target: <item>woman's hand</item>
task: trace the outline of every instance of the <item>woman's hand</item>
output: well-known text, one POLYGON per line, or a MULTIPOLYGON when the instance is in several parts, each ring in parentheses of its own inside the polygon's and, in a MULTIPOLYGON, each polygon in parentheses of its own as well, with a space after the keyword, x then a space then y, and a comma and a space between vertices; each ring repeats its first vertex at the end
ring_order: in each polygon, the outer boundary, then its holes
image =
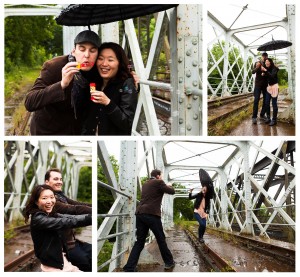
POLYGON ((195 188, 191 188, 189 192, 192 193, 192 192, 194 189, 195 188))
POLYGON ((91 99, 94 103, 101 104, 106 106, 110 103, 110 99, 106 96, 104 92, 95 90, 93 91, 91 91, 91 99))
POLYGON ((137 75, 135 71, 131 71, 132 77, 133 77, 136 89, 138 88, 138 84, 140 80, 139 76, 137 75))

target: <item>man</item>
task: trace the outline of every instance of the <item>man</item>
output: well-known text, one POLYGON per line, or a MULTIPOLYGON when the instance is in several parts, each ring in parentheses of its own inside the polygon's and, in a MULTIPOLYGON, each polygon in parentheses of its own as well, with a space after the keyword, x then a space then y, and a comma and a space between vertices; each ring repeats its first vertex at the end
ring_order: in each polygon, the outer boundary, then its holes
POLYGON ((265 61, 268 57, 268 53, 264 53, 263 52, 261 61, 257 61, 252 71, 252 74, 256 74, 255 81, 254 94, 253 113, 252 118, 252 122, 253 124, 257 124, 257 118, 259 102, 261 94, 262 92, 263 98, 263 103, 262 108, 260 114, 260 118, 263 120, 267 120, 267 117, 265 116, 266 110, 266 100, 267 88, 268 84, 266 76, 262 75, 261 66, 265 66, 265 61))
MULTIPOLYGON (((51 168, 46 172, 45 177, 45 184, 51 186, 55 192, 56 202, 55 206, 55 210, 57 213, 66 214, 76 215, 87 214, 92 214, 92 209, 91 204, 79 202, 73 200, 65 196, 62 190, 63 183, 62 179, 62 175, 60 170, 56 168, 51 168)), ((72 264, 77 266, 80 270, 85 271, 92 272, 92 248, 91 244, 77 240, 72 229, 67 229, 64 233, 67 242, 69 258, 72 264)))
POLYGON ((145 241, 148 235, 149 229, 154 233, 160 252, 165 264, 165 269, 170 269, 174 267, 175 263, 172 255, 167 245, 161 221, 161 211, 160 209, 162 200, 164 193, 171 194, 175 194, 175 190, 170 185, 166 185, 162 179, 162 175, 160 170, 155 169, 151 173, 151 178, 143 185, 142 189, 141 200, 136 211, 136 229, 137 227, 136 235, 137 239, 133 247, 127 262, 123 269, 126 272, 132 272, 136 271, 136 268, 139 258, 141 252, 144 247, 145 241))
POLYGON ((79 33, 75 38, 74 43, 74 47, 70 55, 56 57, 48 61, 44 64, 39 76, 36 80, 33 86, 27 95, 25 101, 25 106, 27 110, 34 113, 30 125, 30 129, 31 135, 80 135, 81 127, 80 118, 76 118, 74 112, 74 103, 72 103, 72 91, 74 75, 80 71, 88 80, 92 72, 89 72, 92 68, 98 57, 98 49, 100 46, 100 40, 98 35, 94 31, 86 30, 79 33), (77 64, 81 64, 81 68, 78 68, 77 64))

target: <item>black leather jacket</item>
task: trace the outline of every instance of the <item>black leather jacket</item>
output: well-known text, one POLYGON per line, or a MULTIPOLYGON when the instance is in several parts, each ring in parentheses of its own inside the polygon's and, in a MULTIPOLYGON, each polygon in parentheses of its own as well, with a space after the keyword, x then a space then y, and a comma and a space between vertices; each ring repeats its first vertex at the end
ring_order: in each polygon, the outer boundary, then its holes
POLYGON ((36 257, 40 260, 42 264, 56 268, 62 269, 64 265, 62 252, 64 251, 67 255, 68 259, 68 253, 65 239, 63 233, 64 229, 69 228, 80 227, 87 226, 92 224, 92 215, 68 215, 56 214, 53 216, 49 216, 44 211, 34 213, 31 217, 31 222, 30 224, 32 240, 33 240, 35 253, 36 257))
MULTIPOLYGON (((106 106, 89 101, 89 107, 85 109, 88 111, 83 124, 82 135, 95 135, 98 126, 98 135, 131 135, 131 130, 137 104, 138 94, 134 84, 134 81, 131 77, 124 81, 125 82, 116 80, 112 81, 105 87, 104 92, 109 99, 112 101, 106 106)), ((102 90, 99 88, 97 82, 97 90, 102 90)), ((91 95, 88 90, 88 95, 91 95)))
MULTIPOLYGON (((190 200, 195 199, 196 199, 194 203, 194 208, 197 209, 198 209, 203 198, 203 195, 201 191, 200 193, 198 193, 194 195, 191 194, 193 193, 189 193, 189 198, 190 200)), ((210 199, 207 197, 205 200, 205 212, 208 213, 209 213, 210 203, 210 199)))
POLYGON ((278 78, 277 74, 279 70, 280 69, 275 66, 271 67, 273 68, 267 68, 267 71, 265 73, 267 77, 268 83, 269 85, 273 85, 277 83, 278 83, 278 78))

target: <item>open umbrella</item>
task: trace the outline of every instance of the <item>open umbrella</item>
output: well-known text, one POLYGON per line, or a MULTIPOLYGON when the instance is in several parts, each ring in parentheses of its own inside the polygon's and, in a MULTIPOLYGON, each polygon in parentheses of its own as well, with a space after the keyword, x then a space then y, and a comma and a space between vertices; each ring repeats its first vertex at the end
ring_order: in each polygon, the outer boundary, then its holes
POLYGON ((55 19, 58 24, 68 26, 88 26, 92 25, 110 23, 110 22, 119 21, 151 14, 165 10, 178 6, 178 4, 163 4, 161 5, 145 4, 83 4, 71 4, 63 10, 61 12, 55 19))
POLYGON ((208 173, 203 169, 199 169, 199 175, 200 181, 202 185, 206 185, 208 190, 207 193, 209 197, 210 198, 212 199, 214 195, 213 181, 212 180, 208 173))
POLYGON ((257 48, 258 51, 270 51, 277 50, 281 49, 286 48, 292 45, 292 43, 288 41, 282 40, 272 40, 262 45, 257 48))

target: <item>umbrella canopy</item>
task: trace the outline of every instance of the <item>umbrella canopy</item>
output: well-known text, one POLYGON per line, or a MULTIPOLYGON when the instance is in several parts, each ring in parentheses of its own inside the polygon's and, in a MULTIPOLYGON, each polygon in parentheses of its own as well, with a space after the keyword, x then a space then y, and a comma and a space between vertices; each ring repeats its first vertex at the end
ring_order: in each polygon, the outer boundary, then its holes
POLYGON ((207 193, 209 197, 210 198, 212 199, 214 195, 213 181, 212 180, 208 173, 204 170, 203 169, 199 169, 199 175, 200 181, 202 185, 202 186, 206 185, 208 190, 207 193))
POLYGON ((292 45, 292 43, 288 41, 282 40, 272 40, 262 45, 257 48, 258 51, 269 51, 282 49, 288 47, 292 45))
POLYGON ((165 10, 178 6, 178 4, 164 4, 162 5, 144 4, 139 5, 135 4, 71 4, 60 13, 55 19, 58 24, 68 26, 88 26, 92 25, 110 23, 110 22, 119 21, 151 14, 165 10))

